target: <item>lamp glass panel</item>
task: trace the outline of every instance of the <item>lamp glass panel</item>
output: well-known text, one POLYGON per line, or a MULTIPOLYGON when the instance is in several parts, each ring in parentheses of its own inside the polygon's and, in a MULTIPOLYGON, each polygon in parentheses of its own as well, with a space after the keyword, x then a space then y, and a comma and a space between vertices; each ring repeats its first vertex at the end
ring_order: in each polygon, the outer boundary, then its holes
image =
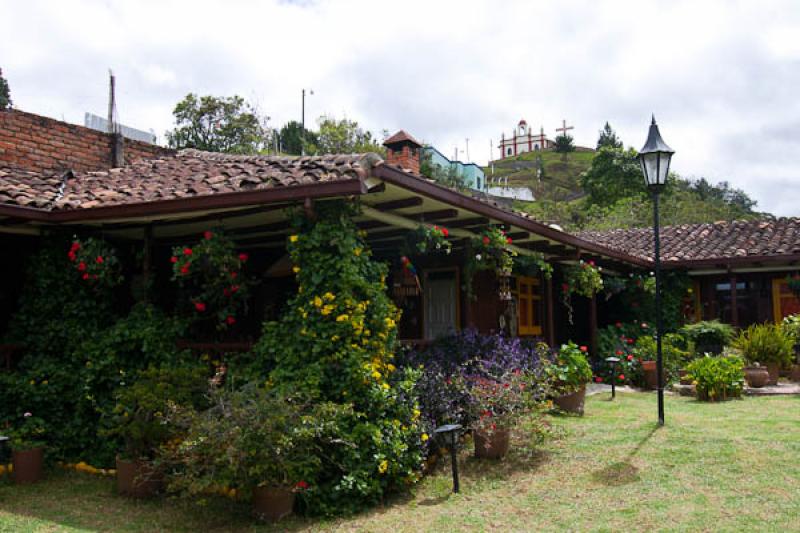
POLYGON ((647 185, 659 185, 658 167, 659 153, 647 153, 642 158, 645 176, 647 185))
POLYGON ((666 184, 666 181, 669 169, 670 162, 672 154, 665 152, 661 152, 663 153, 659 153, 660 161, 659 172, 660 170, 659 183, 662 184, 666 184))

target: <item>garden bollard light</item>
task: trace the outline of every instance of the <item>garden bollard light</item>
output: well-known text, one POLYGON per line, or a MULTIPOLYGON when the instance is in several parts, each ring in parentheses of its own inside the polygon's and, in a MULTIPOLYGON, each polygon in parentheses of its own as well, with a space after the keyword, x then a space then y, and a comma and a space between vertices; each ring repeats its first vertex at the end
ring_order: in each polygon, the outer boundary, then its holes
POLYGON ((453 493, 459 493, 459 482, 457 462, 457 442, 458 432, 462 429, 462 425, 458 424, 450 424, 448 425, 440 426, 434 430, 434 434, 450 435, 450 442, 449 446, 451 453, 451 458, 453 477, 453 493))
POLYGON ((611 394, 612 401, 615 397, 615 385, 617 373, 617 363, 621 360, 617 357, 612 357, 614 356, 605 358, 606 362, 611 364, 612 374, 611 384, 612 388, 612 396, 611 394))

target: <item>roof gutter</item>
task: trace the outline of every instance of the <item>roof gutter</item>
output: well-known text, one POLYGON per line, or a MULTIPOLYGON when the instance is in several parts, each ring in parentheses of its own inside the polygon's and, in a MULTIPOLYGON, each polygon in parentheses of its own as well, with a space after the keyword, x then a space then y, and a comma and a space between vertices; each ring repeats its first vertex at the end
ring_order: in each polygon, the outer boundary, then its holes
POLYGON ((597 254, 620 260, 644 268, 652 268, 652 262, 592 243, 511 212, 505 211, 437 184, 410 175, 394 167, 383 164, 376 167, 372 173, 388 182, 449 204, 529 231, 545 238, 575 247, 583 251, 597 254))

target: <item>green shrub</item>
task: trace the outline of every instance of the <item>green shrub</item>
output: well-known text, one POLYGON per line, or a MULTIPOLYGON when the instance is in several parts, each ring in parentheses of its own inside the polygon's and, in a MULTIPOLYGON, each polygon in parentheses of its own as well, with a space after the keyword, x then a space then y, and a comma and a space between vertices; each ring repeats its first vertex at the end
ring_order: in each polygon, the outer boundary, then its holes
POLYGON ((33 449, 39 447, 45 446, 46 427, 44 421, 39 417, 35 416, 30 412, 25 412, 19 419, 11 421, 11 426, 3 431, 9 439, 11 449, 21 451, 33 449))
POLYGON ((116 403, 112 416, 106 419, 108 428, 100 432, 105 436, 119 439, 122 444, 119 456, 131 460, 150 460, 154 458, 158 448, 176 436, 176 428, 166 422, 165 417, 168 409, 176 406, 201 407, 207 404, 206 395, 208 384, 206 380, 208 371, 205 367, 196 366, 190 367, 152 367, 133 376, 133 383, 120 385, 115 392, 116 403))
MULTIPOLYGON (((678 376, 678 370, 682 369, 692 360, 691 353, 685 349, 686 341, 682 335, 675 333, 665 334, 662 343, 662 353, 664 369, 666 373, 666 382, 668 383, 676 380, 678 376)), ((657 348, 656 339, 652 336, 647 335, 639 338, 634 349, 634 353, 642 360, 657 360, 657 348)))
POLYGON ((711 351, 715 353, 721 353, 722 348, 728 344, 733 338, 736 331, 731 325, 715 320, 703 321, 687 325, 682 328, 681 332, 688 340, 692 342, 695 350, 701 354, 707 351, 711 351))
POLYGON ((744 386, 744 362, 740 356, 728 355, 730 356, 706 356, 696 359, 687 366, 688 375, 695 385, 698 399, 709 401, 719 401, 740 396, 744 386))
POLYGON ((579 347, 571 341, 569 343, 562 345, 556 357, 554 362, 545 367, 556 392, 560 394, 567 394, 576 391, 592 379, 592 370, 586 357, 587 347, 583 346, 579 347))
POLYGON ((800 343, 800 314, 793 314, 795 315, 790 315, 784 318, 781 324, 784 332, 787 336, 791 337, 794 343, 800 343))
POLYGON ((213 391, 210 409, 199 411, 173 405, 168 416, 173 425, 184 428, 182 440, 162 449, 161 460, 168 466, 170 490, 192 496, 203 496, 223 488, 234 489, 246 496, 257 486, 281 488, 304 488, 306 499, 318 491, 317 481, 323 464, 323 448, 334 446, 350 447, 353 443, 341 438, 341 419, 352 415, 350 408, 331 403, 307 403, 297 397, 287 398, 272 390, 266 390, 251 383, 236 391, 213 391))
POLYGON ((781 325, 766 323, 764 324, 755 324, 742 331, 733 343, 733 347, 741 351, 742 355, 748 363, 755 363, 768 364, 773 363, 785 366, 792 362, 794 340, 785 333, 781 325))

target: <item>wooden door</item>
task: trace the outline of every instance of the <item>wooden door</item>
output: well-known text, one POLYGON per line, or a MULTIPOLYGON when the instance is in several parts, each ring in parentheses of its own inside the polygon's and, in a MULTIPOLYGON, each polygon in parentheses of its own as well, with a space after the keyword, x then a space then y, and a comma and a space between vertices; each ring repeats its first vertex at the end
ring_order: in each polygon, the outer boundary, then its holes
POLYGON ((424 286, 425 312, 425 338, 431 340, 441 336, 449 335, 458 330, 458 291, 457 276, 455 270, 439 271, 426 272, 424 286))
POLYGON ((517 301, 518 329, 518 334, 522 336, 531 335, 542 335, 541 283, 539 278, 518 276, 517 281, 516 293, 517 301))

